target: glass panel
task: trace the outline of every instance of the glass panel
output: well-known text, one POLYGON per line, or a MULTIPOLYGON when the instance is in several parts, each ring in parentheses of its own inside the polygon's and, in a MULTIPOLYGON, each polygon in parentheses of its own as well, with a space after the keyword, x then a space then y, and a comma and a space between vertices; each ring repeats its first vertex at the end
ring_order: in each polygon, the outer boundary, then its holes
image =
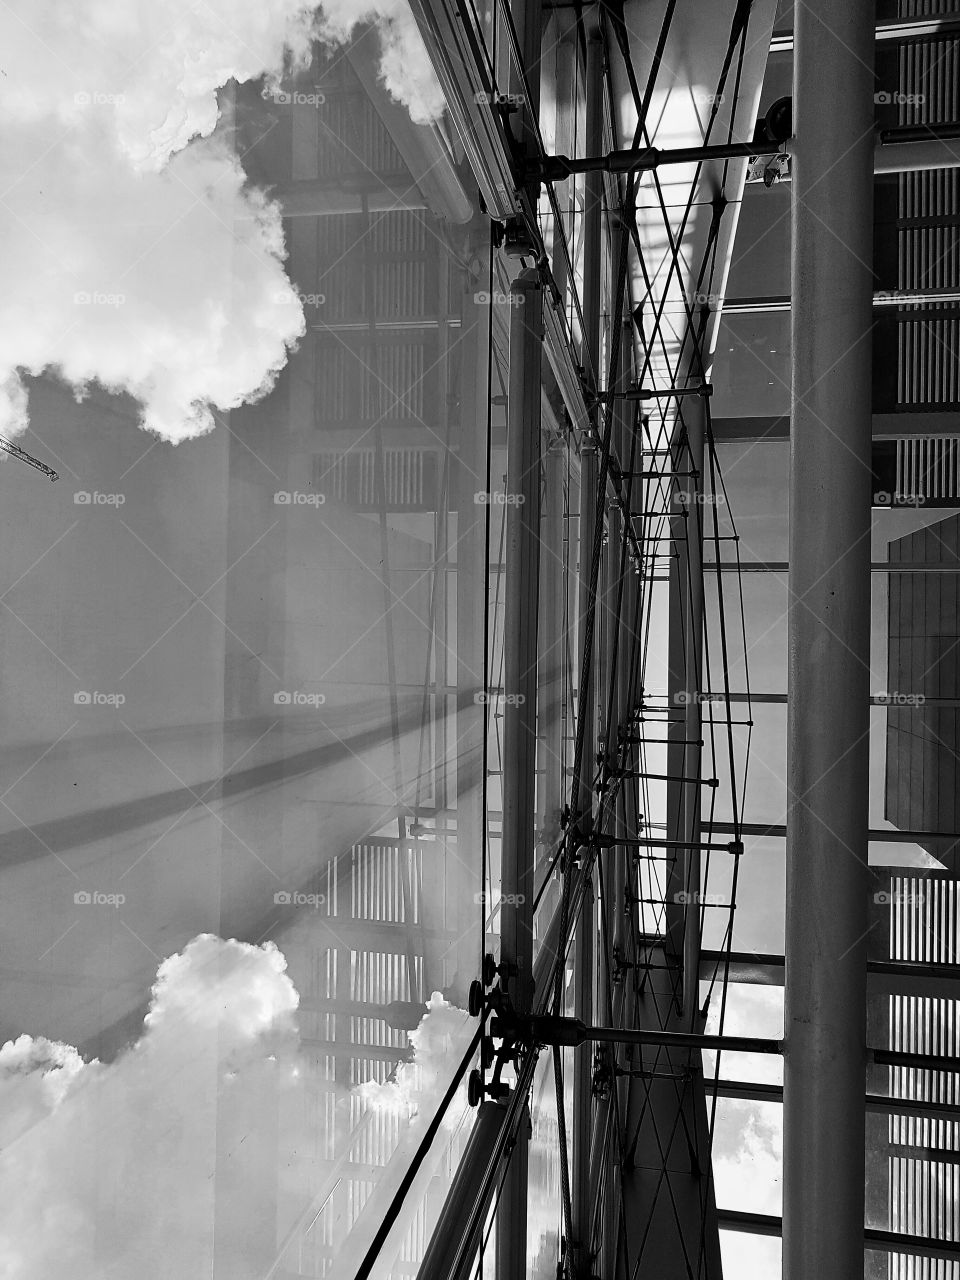
MULTIPOLYGON (((127 218, 141 219, 135 243, 160 282, 149 283, 131 254, 124 289, 134 338, 145 333, 141 311, 170 289, 169 332, 152 329, 141 347, 142 397, 172 416, 182 409, 153 365, 188 349, 200 401, 213 384, 220 406, 205 437, 173 446, 136 430, 137 404, 95 388, 78 403, 55 372, 32 382, 26 447, 56 462, 58 485, 9 458, 4 468, 5 760, 2 1026, 3 1182, 18 1275, 40 1276, 69 1263, 82 1275, 348 1276, 362 1260, 473 1036, 466 995, 482 956, 483 738, 487 583, 486 370, 492 313, 484 298, 490 224, 465 232, 473 186, 436 130, 417 128, 377 81, 378 48, 358 40, 348 52, 321 56, 273 92, 258 78, 223 96, 217 160, 182 212, 196 219, 194 253, 159 198, 151 224, 121 199, 100 212, 122 249, 127 218), (238 164, 283 203, 284 221, 239 191, 238 164), (264 301, 258 252, 281 299, 271 311, 264 301), (29 1132, 31 1176, 9 1144, 29 1132), (191 327, 191 307, 211 307, 213 321, 191 327), (33 1226, 49 1213, 62 1225, 52 1235, 33 1226)), ((461 1085, 384 1248, 384 1274, 408 1275, 420 1259, 475 1120, 461 1085)), ((91 343, 113 343, 92 305, 78 317, 91 343)), ((197 141, 178 160, 185 166, 217 153, 197 141)))

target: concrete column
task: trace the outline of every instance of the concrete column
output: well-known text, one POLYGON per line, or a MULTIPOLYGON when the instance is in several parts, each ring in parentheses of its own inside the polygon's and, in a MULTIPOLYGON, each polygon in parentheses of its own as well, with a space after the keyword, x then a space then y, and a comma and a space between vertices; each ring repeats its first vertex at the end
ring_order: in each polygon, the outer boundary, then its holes
POLYGON ((792 197, 792 379, 790 514, 788 765, 784 1134, 784 1280, 844 1280, 863 1274, 866 986, 871 477, 871 388, 874 4, 869 0, 810 0, 797 8, 792 197))

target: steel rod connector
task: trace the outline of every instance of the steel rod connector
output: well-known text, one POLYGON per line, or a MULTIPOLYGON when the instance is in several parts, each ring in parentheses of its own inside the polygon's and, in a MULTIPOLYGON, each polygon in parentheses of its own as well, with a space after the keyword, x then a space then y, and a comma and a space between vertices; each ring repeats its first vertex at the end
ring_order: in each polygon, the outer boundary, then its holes
POLYGON ((660 390, 631 386, 622 391, 600 391, 593 393, 592 398, 595 403, 604 404, 616 401, 647 401, 656 399, 694 395, 703 398, 709 398, 713 393, 713 386, 709 383, 703 383, 695 386, 666 388, 660 390))
POLYGON ((648 147, 613 151, 603 155, 572 158, 563 155, 542 157, 531 162, 528 169, 528 178, 533 181, 555 182, 564 180, 574 174, 601 171, 611 173, 623 173, 652 171, 662 165, 700 163, 716 160, 778 154, 783 148, 783 142, 763 140, 671 149, 648 147))
POLYGON ((638 1030, 613 1027, 589 1026, 578 1018, 552 1015, 535 1015, 519 1016, 506 1009, 502 1014, 491 1019, 490 1030, 495 1039, 512 1037, 522 1042, 544 1046, 577 1047, 587 1042, 738 1052, 751 1052, 775 1055, 783 1053, 783 1041, 772 1039, 725 1035, 717 1035, 649 1029, 638 1030))

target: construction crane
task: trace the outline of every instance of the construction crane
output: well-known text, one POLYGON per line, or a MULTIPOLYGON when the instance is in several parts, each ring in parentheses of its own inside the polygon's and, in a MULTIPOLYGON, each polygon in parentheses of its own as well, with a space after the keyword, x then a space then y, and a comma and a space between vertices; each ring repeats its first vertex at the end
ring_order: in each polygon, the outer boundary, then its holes
POLYGON ((45 474, 51 481, 55 481, 59 478, 58 473, 4 437, 0 437, 0 449, 17 458, 45 474))

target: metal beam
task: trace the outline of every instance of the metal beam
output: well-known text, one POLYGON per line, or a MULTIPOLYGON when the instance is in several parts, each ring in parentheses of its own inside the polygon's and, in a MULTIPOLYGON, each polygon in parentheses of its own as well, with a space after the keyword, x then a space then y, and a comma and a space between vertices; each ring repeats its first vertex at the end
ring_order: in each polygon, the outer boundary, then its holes
MULTIPOLYGON (((951 843, 956 843, 959 837, 952 833, 940 833, 920 830, 876 829, 870 828, 867 833, 868 841, 876 842, 922 844, 931 841, 940 840, 951 843)), ((747 823, 736 826, 732 823, 723 821, 713 821, 710 825, 711 831, 718 834, 731 833, 735 832, 745 837, 759 837, 784 838, 788 832, 786 826, 779 824, 761 824, 747 823)), ((924 874, 925 868, 914 868, 915 874, 924 874)))
POLYGON ((936 139, 925 141, 897 141, 882 145, 876 149, 874 161, 874 172, 878 174, 939 169, 951 169, 960 167, 960 142, 944 139, 936 139))
MULTIPOLYGON (((943 999, 949 992, 950 984, 960 982, 960 965, 884 960, 867 960, 867 996, 894 994, 943 999)), ((784 957, 776 955, 754 955, 750 953, 733 953, 711 950, 702 952, 700 963, 700 981, 711 981, 718 971, 728 981, 753 985, 784 986, 784 957)))
MULTIPOLYGON (((907 1115, 931 1119, 953 1121, 956 1117, 956 1106, 948 1102, 936 1102, 867 1093, 864 1101, 865 1111, 872 1114, 897 1115, 907 1115)), ((779 1085, 725 1079, 717 1080, 707 1078, 706 1083, 707 1094, 723 1098, 732 1098, 774 1103, 783 1102, 783 1087, 779 1085)))
MULTIPOLYGON (((862 1274, 862 1253, 864 1249, 877 1250, 918 1257, 955 1259, 957 1255, 957 1242, 949 1240, 937 1240, 927 1237, 871 1228, 863 1228, 860 1244, 861 1260, 861 1270, 854 1274, 862 1274)), ((729 1209, 719 1209, 718 1213, 721 1229, 775 1237, 782 1234, 783 1220, 774 1216, 729 1209)))
POLYGON ((869 876, 867 855, 869 748, 872 247, 873 243, 874 7, 872 0, 850 0, 840 9, 830 0, 810 0, 797 8, 792 191, 792 352, 790 517, 788 773, 784 1129, 784 1280, 845 1280, 862 1273, 865 1184, 866 941, 869 876))
MULTIPOLYGON (((580 484, 578 628, 579 671, 588 673, 578 690, 580 714, 584 723, 577 728, 583 742, 583 760, 575 802, 582 830, 593 829, 593 764, 596 754, 597 722, 597 674, 595 659, 600 647, 595 627, 590 653, 585 653, 587 620, 593 606, 591 587, 594 540, 598 511, 598 456, 591 443, 580 452, 580 484)), ((591 1219, 590 1152, 593 1124, 593 1053, 588 1045, 574 1051, 571 1185, 571 1273, 575 1280, 588 1280, 591 1274, 591 1219)), ((586 175, 583 223, 584 249, 584 359, 594 390, 601 390, 601 310, 604 183, 602 172, 594 171, 586 175)), ((595 902, 592 878, 585 886, 576 920, 575 1012, 584 1021, 592 1020, 594 959, 596 945, 595 902)), ((597 7, 592 8, 587 23, 585 149, 593 155, 601 149, 603 134, 603 44, 597 7)))
MULTIPOLYGON (((919 17, 882 20, 876 23, 875 38, 878 43, 909 43, 926 40, 943 38, 960 33, 960 20, 950 15, 933 17, 919 17)), ((770 48, 771 54, 792 52, 794 47, 794 32, 781 31, 774 34, 770 48)))
POLYGON ((442 1212, 417 1275, 419 1280, 466 1280, 473 1275, 480 1237, 486 1214, 473 1215, 478 1191, 484 1187, 486 1206, 492 1198, 494 1182, 486 1176, 508 1113, 507 1109, 498 1103, 486 1102, 480 1106, 472 1133, 452 1185, 445 1199, 442 1212))
MULTIPOLYGON (((899 413, 873 413, 872 434, 874 440, 893 440, 903 438, 938 436, 955 438, 960 436, 960 426, 956 413, 936 411, 913 410, 899 413)), ((785 440, 789 438, 790 426, 789 415, 769 416, 712 417, 711 423, 715 444, 748 443, 758 440, 785 440)))
MULTIPOLYGON (((904 306, 951 303, 960 302, 960 289, 945 287, 916 290, 882 290, 874 293, 872 306, 879 311, 904 306)), ((789 312, 792 308, 790 295, 771 295, 745 298, 715 299, 715 306, 725 315, 789 312)))
MULTIPOLYGON (((530 1008, 533 994, 533 906, 535 890, 538 612, 540 549, 540 399, 542 347, 542 294, 537 271, 529 268, 519 275, 511 287, 506 489, 511 501, 506 507, 503 665, 504 669, 503 746, 503 824, 501 874, 500 960, 514 975, 511 986, 515 1007, 524 1012, 530 1008)), ((528 1150, 525 1125, 512 1153, 497 1216, 497 1269, 500 1277, 523 1277, 526 1263, 528 1150)))
MULTIPOLYGON (((870 563, 870 573, 960 573, 960 563, 917 561, 882 561, 870 563)), ((723 563, 718 566, 715 562, 709 562, 706 567, 707 573, 714 573, 718 571, 725 573, 769 573, 786 574, 789 570, 788 562, 759 562, 723 563)))
MULTIPOLYGON (((755 692, 751 691, 712 692, 701 694, 703 702, 738 704, 742 703, 788 705, 790 696, 786 693, 755 692)), ((901 700, 898 704, 887 694, 875 694, 864 697, 864 705, 893 706, 908 706, 902 699, 912 695, 907 691, 898 691, 898 695, 901 700)), ((960 707, 960 698, 954 698, 920 695, 915 695, 924 699, 923 706, 960 707)), ((655 707, 647 705, 645 711, 669 711, 670 707, 655 707)), ((870 567, 868 563, 864 567, 865 576, 870 572, 870 567)))

